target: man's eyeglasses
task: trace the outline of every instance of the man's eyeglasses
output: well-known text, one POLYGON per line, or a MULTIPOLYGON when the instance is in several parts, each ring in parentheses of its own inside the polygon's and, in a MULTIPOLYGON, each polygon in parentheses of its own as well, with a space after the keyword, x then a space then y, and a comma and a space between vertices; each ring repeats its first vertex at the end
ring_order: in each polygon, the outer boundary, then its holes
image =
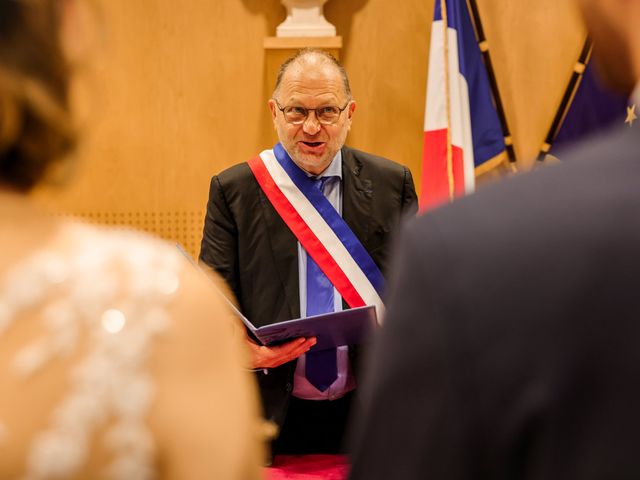
POLYGON ((274 99, 278 109, 282 112, 285 119, 289 124, 299 125, 305 122, 308 116, 310 111, 314 111, 318 122, 324 125, 333 125, 337 122, 341 114, 347 107, 351 101, 350 99, 342 108, 335 106, 324 106, 312 109, 298 106, 288 106, 282 107, 276 99, 274 99))

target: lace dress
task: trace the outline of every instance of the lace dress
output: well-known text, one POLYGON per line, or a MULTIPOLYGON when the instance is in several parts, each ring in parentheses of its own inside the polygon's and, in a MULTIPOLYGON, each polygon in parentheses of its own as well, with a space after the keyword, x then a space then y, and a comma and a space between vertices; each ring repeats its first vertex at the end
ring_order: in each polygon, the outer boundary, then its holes
MULTIPOLYGON (((48 424, 32 438, 25 461, 24 480, 60 479, 72 477, 87 463, 92 443, 97 440, 108 458, 102 477, 115 480, 148 479, 156 478, 156 446, 146 420, 154 398, 154 380, 148 370, 148 360, 156 337, 167 331, 171 321, 167 308, 180 286, 181 256, 169 245, 135 234, 102 232, 64 252, 53 249, 41 251, 20 262, 3 276, 0 282, 0 340, 14 327, 17 319, 26 312, 37 312, 41 325, 40 336, 19 347, 6 373, 26 381, 58 360, 80 354, 80 358, 67 373, 67 390, 51 411, 48 424)), ((0 411, 0 444, 11 441, 11 431, 0 411)))

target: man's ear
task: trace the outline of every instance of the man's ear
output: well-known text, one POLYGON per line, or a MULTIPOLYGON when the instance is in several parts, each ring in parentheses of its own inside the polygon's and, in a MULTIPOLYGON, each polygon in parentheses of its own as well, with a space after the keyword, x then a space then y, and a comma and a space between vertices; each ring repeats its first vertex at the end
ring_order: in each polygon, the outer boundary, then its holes
POLYGON ((352 100, 348 108, 348 117, 350 121, 356 108, 356 102, 353 100, 352 100))
POLYGON ((274 122, 277 114, 277 107, 275 102, 273 99, 269 99, 268 101, 268 105, 272 116, 272 119, 274 122))
POLYGON ((352 121, 353 114, 356 108, 356 102, 352 100, 347 109, 347 117, 349 125, 348 126, 348 130, 350 130, 352 121))

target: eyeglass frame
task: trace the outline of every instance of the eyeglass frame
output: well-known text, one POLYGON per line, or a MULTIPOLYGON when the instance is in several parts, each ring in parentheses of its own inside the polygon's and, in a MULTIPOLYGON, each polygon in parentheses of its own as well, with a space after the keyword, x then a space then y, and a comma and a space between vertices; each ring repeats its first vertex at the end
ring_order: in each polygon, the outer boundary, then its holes
POLYGON ((277 109, 283 114, 283 117, 288 124, 295 125, 301 125, 305 123, 309 117, 309 112, 314 111, 315 116, 318 122, 323 125, 335 125, 338 121, 343 112, 349 105, 354 99, 348 99, 344 106, 342 108, 338 107, 339 113, 334 123, 325 123, 319 118, 317 114, 317 110, 324 108, 331 105, 326 105, 321 107, 313 108, 286 106, 282 107, 279 103, 277 99, 273 98, 272 99, 276 104, 277 109), (305 110, 306 114, 304 118, 301 122, 297 123, 290 122, 287 118, 284 112, 285 108, 299 108, 305 110))

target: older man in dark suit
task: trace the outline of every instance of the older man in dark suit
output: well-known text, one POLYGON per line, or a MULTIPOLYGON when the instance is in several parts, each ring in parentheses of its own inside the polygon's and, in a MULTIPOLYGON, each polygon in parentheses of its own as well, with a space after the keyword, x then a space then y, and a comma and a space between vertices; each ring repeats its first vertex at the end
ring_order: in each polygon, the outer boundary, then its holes
MULTIPOLYGON (((409 169, 388 160, 343 146, 355 108, 345 70, 333 57, 319 50, 304 50, 283 64, 269 105, 280 143, 248 162, 230 168, 212 179, 200 259, 215 269, 228 281, 245 315, 258 326, 299 317, 340 310, 345 306, 380 303, 379 289, 388 261, 389 240, 401 217, 416 212, 416 194, 409 169), (345 289, 344 278, 357 279, 345 289)), ((282 427, 274 447, 274 453, 335 453, 343 451, 342 438, 356 383, 357 346, 347 346, 321 352, 308 352, 316 340, 301 338, 276 347, 259 346, 248 340, 262 395, 266 416, 282 427)))
MULTIPOLYGON (((640 479, 638 448, 640 432, 640 160, 640 136, 636 128, 626 127, 566 155, 563 164, 511 180, 424 216, 408 228, 399 247, 399 257, 386 320, 362 394, 367 401, 355 432, 353 480, 393 479, 640 479)), ((640 77, 640 0, 582 0, 582 6, 595 42, 597 58, 611 84, 629 93, 640 77)))

